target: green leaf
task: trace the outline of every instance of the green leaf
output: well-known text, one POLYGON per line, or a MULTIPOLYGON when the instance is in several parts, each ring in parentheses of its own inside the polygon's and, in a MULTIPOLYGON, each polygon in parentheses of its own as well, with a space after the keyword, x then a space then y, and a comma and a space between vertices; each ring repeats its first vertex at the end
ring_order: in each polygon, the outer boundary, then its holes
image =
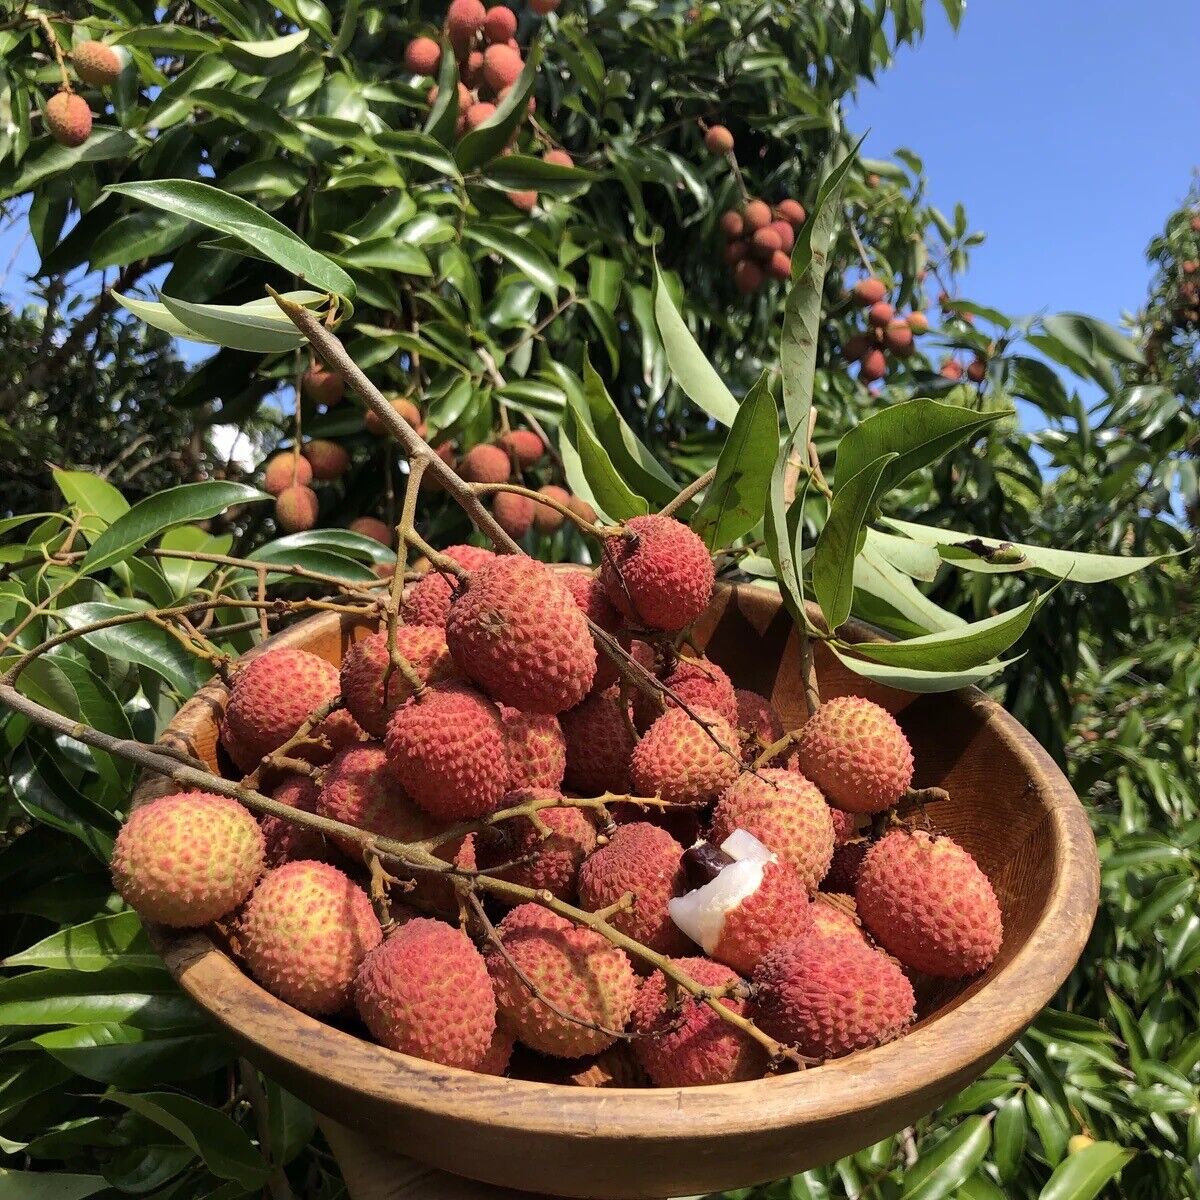
MULTIPOLYGON (((177 640, 164 630, 146 621, 120 624, 81 635, 83 640, 102 654, 119 662, 131 662, 147 668, 162 677, 180 694, 187 696, 194 690, 197 682, 194 662, 177 640)), ((79 604, 60 610, 58 614, 70 627, 75 629, 113 617, 141 611, 144 605, 136 600, 118 603, 95 602, 79 604)))
POLYGON ((599 178, 595 172, 544 161, 543 159, 521 154, 511 154, 499 158, 489 164, 483 181, 492 186, 506 190, 533 190, 553 196, 573 195, 583 187, 599 178))
POLYGON ((89 256, 91 270, 103 270, 115 266, 124 266, 139 260, 168 254, 189 239, 195 228, 188 219, 172 214, 157 212, 138 212, 124 215, 99 233, 92 243, 89 256))
MULTIPOLYGON (((262 307, 198 304, 179 300, 162 294, 161 301, 167 312, 189 332, 193 339, 220 345, 231 349, 259 353, 277 353, 293 350, 301 344, 303 337, 289 319, 276 307, 274 315, 263 312, 262 307)), ((118 297, 124 305, 125 299, 118 297)))
POLYGON ((836 492, 841 482, 850 480, 868 464, 884 454, 892 453, 896 456, 881 479, 878 493, 881 497, 915 471, 939 460, 952 449, 1002 417, 1012 415, 1011 409, 982 412, 919 398, 884 408, 870 415, 843 437, 838 444, 833 488, 836 492))
POLYGON ((214 116, 232 123, 238 128, 260 136, 269 147, 274 142, 302 160, 311 158, 306 140, 294 123, 267 103, 228 89, 203 89, 192 92, 189 98, 194 107, 204 109, 214 116))
MULTIPOLYGON (((233 541, 232 535, 214 536, 196 525, 183 525, 168 530, 159 541, 159 550, 220 555, 228 555, 233 541)), ((181 599, 190 595, 217 568, 217 564, 183 558, 162 557, 158 561, 174 596, 181 599)))
POLYGON ((235 238, 281 268, 298 276, 315 288, 352 298, 355 286, 349 275, 322 255, 312 250, 291 230, 247 201, 210 185, 191 180, 169 179, 137 183, 110 185, 104 190, 129 197, 140 203, 185 217, 235 238))
POLYGON ((765 370, 742 402, 717 462, 715 478, 704 494, 704 501, 690 526, 711 550, 727 545, 744 535, 763 519, 767 505, 771 478, 779 445, 779 418, 768 374, 765 370))
POLYGON ((201 1018, 196 1006, 176 985, 160 961, 152 968, 136 968, 122 963, 97 971, 33 970, 0 982, 0 1020, 7 1026, 76 1026, 118 1021, 144 1031, 174 1031, 194 1029, 201 1018))
POLYGON ((123 560, 146 544, 149 540, 173 526, 207 519, 218 515, 231 505, 271 499, 267 494, 247 485, 222 481, 179 485, 143 499, 108 528, 92 545, 79 567, 81 574, 89 574, 123 560))
POLYGON ((455 161, 460 170, 465 172, 487 163, 501 153, 511 140, 514 133, 527 118, 527 101, 536 80, 541 55, 539 43, 534 43, 531 47, 520 75, 494 113, 476 128, 467 132, 458 142, 454 150, 455 161))
POLYGON ((836 646, 829 644, 830 649, 844 666, 859 676, 888 687, 918 693, 938 693, 975 685, 1008 666, 1017 659, 992 662, 972 669, 953 672, 929 671, 870 662, 844 654, 836 646))
POLYGON ((117 963, 125 966, 162 967, 162 961, 150 945, 139 917, 133 911, 124 911, 98 918, 52 934, 35 944, 4 959, 2 965, 8 968, 24 968, 37 967, 84 972, 100 971, 117 963))
MULTIPOLYGON (((805 605, 802 572, 798 547, 799 531, 794 544, 789 529, 789 508, 786 501, 784 483, 788 470, 788 463, 793 454, 807 456, 807 427, 794 429, 778 451, 770 478, 764 526, 764 535, 768 554, 774 566, 782 597, 797 624, 807 627, 809 622, 805 605)), ((793 502, 792 511, 802 513, 811 475, 803 475, 803 490, 793 502)), ((802 522, 797 520, 797 531, 802 527, 802 522)))
POLYGON ((548 258, 528 240, 499 225, 488 223, 474 223, 464 228, 464 237, 505 258, 520 270, 532 284, 553 300, 559 291, 558 274, 548 258))
POLYGON ((654 308, 655 317, 672 376, 686 395, 705 412, 722 425, 731 427, 737 415, 737 402, 699 347, 675 305, 656 262, 655 267, 654 308))
POLYGON ((248 1190, 256 1190, 262 1187, 270 1172, 268 1165, 245 1132, 229 1116, 188 1096, 164 1092, 152 1092, 135 1095, 111 1090, 105 1098, 132 1110, 170 1133, 195 1153, 218 1178, 235 1181, 248 1190))
POLYGON ((942 559, 963 569, 985 573, 1007 573, 1025 571, 1075 583, 1100 583, 1132 574, 1172 555, 1132 556, 1113 556, 1051 549, 981 537, 975 534, 943 530, 883 516, 883 522, 913 540, 937 549, 942 559))
POLYGON ((861 140, 823 180, 813 210, 799 232, 792 253, 791 285, 785 300, 783 330, 780 342, 780 349, 785 417, 789 429, 803 428, 807 432, 810 416, 823 293, 829 251, 840 217, 840 197, 843 184, 861 144, 861 140))
POLYGON ((454 139, 459 115, 458 90, 459 76, 455 52, 444 37, 441 41, 442 50, 437 84, 438 94, 425 123, 424 132, 443 146, 450 146, 454 139))
POLYGON ((1117 1176, 1134 1156, 1134 1152, 1113 1143, 1100 1141, 1071 1154, 1057 1166, 1048 1182, 1039 1194, 1039 1200, 1094 1200, 1109 1182, 1117 1176))
POLYGON ((117 489, 106 480, 89 471, 69 471, 55 467, 52 472, 55 482, 67 502, 78 510, 85 519, 84 528, 90 533, 97 532, 129 511, 129 504, 117 489), (89 515, 99 519, 91 522, 86 520, 89 515))
POLYGON ((1133 342, 1111 326, 1095 318, 1082 314, 1066 312, 1045 317, 1042 323, 1046 332, 1064 344, 1072 351, 1089 362, 1094 362, 1098 356, 1108 359, 1141 365, 1144 360, 1141 352, 1133 342))
POLYGON ((88 1175, 54 1172, 29 1172, 0 1169, 0 1193, 8 1200, 83 1200, 109 1188, 109 1183, 104 1177, 88 1175))
POLYGON ((433 270, 428 258, 418 246, 388 237, 383 237, 359 243, 338 255, 338 260, 352 270, 356 268, 381 270, 422 277, 432 277, 433 270))
POLYGON ((117 158, 126 158, 137 148, 137 142, 131 134, 120 130, 97 125, 86 142, 75 148, 63 146, 49 138, 39 140, 24 159, 19 171, 11 174, 7 170, 0 177, 0 201, 30 192, 40 183, 51 176, 66 172, 77 165, 117 158))
POLYGON ((997 1106, 993 1135, 993 1157, 1001 1183, 1010 1183, 1019 1172, 1025 1152, 1028 1134, 1028 1123, 1022 1097, 1016 1093, 997 1106))
POLYGON ((120 1087, 154 1087, 164 1083, 201 1077, 227 1063, 232 1055, 228 1044, 215 1034, 205 1032, 177 1034, 138 1029, 126 1023, 104 1022, 56 1029, 31 1039, 59 1062, 85 1078, 120 1087))
POLYGON ((891 452, 867 464, 834 495, 827 520, 818 539, 811 566, 814 593, 831 631, 835 631, 850 615, 854 590, 854 562, 861 548, 863 525, 871 508, 884 473, 897 456, 891 452))
POLYGON ((944 1200, 973 1174, 986 1155, 991 1141, 990 1123, 981 1116, 973 1116, 964 1120, 934 1148, 924 1150, 918 1163, 905 1174, 900 1200, 944 1200))
POLYGON ((302 29, 294 33, 281 37, 255 41, 230 40, 223 43, 224 52, 231 65, 244 74, 266 76, 280 74, 293 66, 310 33, 308 29, 302 29))
POLYGON ((569 394, 567 414, 562 426, 562 432, 578 458, 580 467, 597 507, 614 520, 623 520, 650 512, 646 500, 634 492, 616 469, 582 411, 585 401, 569 394))

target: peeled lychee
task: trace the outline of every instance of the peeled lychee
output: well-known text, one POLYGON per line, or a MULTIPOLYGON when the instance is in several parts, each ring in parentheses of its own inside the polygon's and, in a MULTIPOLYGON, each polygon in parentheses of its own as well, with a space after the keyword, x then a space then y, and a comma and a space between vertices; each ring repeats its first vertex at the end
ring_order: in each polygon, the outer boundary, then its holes
POLYGON ((71 58, 77 74, 85 83, 100 87, 107 87, 116 83, 120 76, 122 68, 122 62, 118 53, 114 48, 97 41, 85 41, 76 45, 71 52, 71 58))
MULTIPOLYGON (((536 822, 525 816, 491 825, 476 837, 476 859, 479 869, 492 869, 508 863, 516 864, 499 873, 501 878, 537 890, 544 889, 560 899, 571 900, 575 895, 579 865, 596 847, 595 829, 585 813, 574 807, 551 807, 538 810, 536 822)), ((500 807, 509 808, 534 800, 560 798, 553 790, 527 789, 510 793, 504 797, 500 807)))
POLYGON ((264 757, 292 736, 314 710, 339 694, 338 668, 317 655, 298 649, 278 649, 261 654, 243 664, 234 677, 221 726, 221 741, 236 765, 244 772, 252 771, 264 757))
POLYGON ((498 446, 487 444, 480 444, 471 448, 462 459, 460 466, 460 473, 465 481, 472 483, 495 484, 507 482, 511 473, 511 464, 507 453, 498 446))
POLYGON ((795 746, 799 770, 819 788, 832 805, 856 813, 876 813, 895 805, 913 782, 913 759, 911 746, 894 717, 882 707, 859 696, 843 696, 824 702, 803 726, 795 746))
POLYGON ((720 844, 738 828, 747 831, 796 869, 802 884, 812 892, 827 872, 833 851, 833 824, 830 810, 820 792, 810 781, 794 771, 768 767, 755 773, 743 773, 721 798, 713 814, 709 840, 720 844))
POLYGON ((712 709, 695 705, 691 714, 674 706, 657 718, 637 744, 631 757, 631 778, 635 792, 644 796, 657 796, 672 804, 698 807, 715 800, 738 778, 741 761, 738 739, 729 723, 712 709))
POLYGON ((386 736, 386 752, 406 791, 421 808, 441 821, 460 821, 481 817, 495 810, 508 785, 506 746, 499 710, 493 702, 468 685, 450 682, 429 687, 418 697, 411 698, 391 715, 386 736))
POLYGON ((364 956, 381 943, 381 929, 366 893, 337 868, 325 863, 305 860, 285 863, 265 876, 245 907, 240 922, 241 954, 252 976, 270 992, 302 1011, 318 1015, 339 1012, 348 1004, 356 971, 364 956))
POLYGON ((627 795, 631 789, 630 762, 636 739, 632 724, 623 712, 618 688, 614 686, 602 691, 594 691, 577 706, 560 714, 559 720, 566 746, 566 768, 564 778, 566 786, 583 796, 597 796, 607 792, 627 795))
POLYGON ((588 624, 568 589, 546 565, 522 555, 496 557, 473 571, 463 592, 454 599, 446 623, 447 644, 459 670, 494 698, 524 711, 556 714, 580 702, 590 689, 595 675, 596 654, 588 624))
POLYGON ((599 848, 585 860, 579 871, 579 892, 581 907, 594 911, 616 903, 628 892, 633 898, 631 907, 610 917, 610 923, 620 931, 658 952, 669 954, 687 953, 688 941, 672 920, 668 907, 670 899, 683 893, 686 883, 682 858, 684 849, 667 831, 643 821, 619 825, 606 846, 599 848))
POLYGON ((403 925, 363 960, 353 987, 356 1010, 373 1036, 390 1049, 447 1066, 471 1070, 478 1069, 491 1047, 496 1028, 496 1004, 484 959, 463 931, 437 920, 417 916, 403 925))
POLYGON ((990 966, 999 951, 1003 934, 1000 909, 992 885, 971 855, 951 839, 919 831, 893 830, 870 848, 863 861, 855 890, 860 919, 879 944, 908 967, 934 977, 956 979, 978 974, 990 966))
POLYGON ((704 842, 686 852, 685 862, 696 862, 699 876, 708 880, 683 896, 671 899, 668 906, 673 922, 711 957, 748 976, 765 953, 777 943, 806 931, 811 918, 808 894, 790 864, 783 863, 753 836, 740 829, 722 842, 719 850, 704 842))
POLYGON ((734 139, 732 133, 723 125, 711 125, 705 133, 704 138, 705 147, 710 153, 723 155, 732 152, 734 148, 734 139))
POLYGON ((326 439, 314 439, 302 445, 302 455, 310 466, 312 478, 323 481, 333 481, 339 479, 349 467, 350 457, 347 451, 340 443, 326 439))
POLYGON ((441 54, 441 46, 430 37, 419 37, 412 40, 405 49, 404 68, 414 74, 425 76, 437 75, 441 54))
POLYGON ((275 503, 275 520, 279 527, 286 533, 302 532, 312 528, 316 525, 319 514, 319 501, 315 492, 309 487, 302 485, 294 485, 288 487, 277 496, 275 503))
POLYGON ((885 954, 848 937, 831 938, 811 933, 779 944, 763 958, 754 974, 755 996, 749 1014, 765 1033, 811 1057, 824 1059, 879 1045, 896 1038, 914 1018, 915 1000, 912 988, 898 964, 885 954))
MULTIPOLYGON (((639 1035, 633 1044, 635 1057, 657 1087, 682 1087, 737 1082, 761 1077, 767 1068, 765 1049, 745 1034, 720 1018, 711 1008, 669 983, 658 970, 642 982, 632 1013, 631 1030, 639 1035)), ((706 987, 716 988, 735 983, 738 977, 731 969, 703 958, 695 957, 672 960, 694 981, 706 987)), ((731 997, 718 1001, 735 1013, 744 1014, 746 1001, 731 997)))
POLYGON ((80 96, 72 92, 59 91, 45 103, 43 113, 47 128, 54 140, 67 147, 77 147, 87 141, 92 129, 93 117, 87 102, 80 96))
POLYGON ((491 947, 486 956, 502 1020, 523 1044, 542 1053, 569 1058, 598 1053, 613 1043, 628 1021, 635 997, 636 977, 627 955, 596 932, 577 926, 531 902, 514 908, 500 923, 497 930, 506 954, 491 947), (559 1009, 600 1029, 565 1020, 532 993, 514 969, 512 963, 559 1009))
POLYGON ((295 455, 290 452, 282 452, 273 456, 266 464, 263 471, 263 486, 266 491, 277 497, 292 485, 307 485, 313 479, 313 472, 310 462, 304 457, 295 455))
POLYGON ((246 898, 264 867, 264 840, 256 820, 243 806, 229 798, 205 792, 186 792, 165 796, 133 809, 116 837, 110 864, 116 890, 145 919, 174 927, 198 927, 226 915, 246 898))
MULTIPOLYGON (((447 575, 431 568, 426 575, 408 590, 404 603, 405 620, 415 625, 426 625, 444 627, 454 593, 458 585, 447 575)), ((471 572, 496 557, 490 550, 469 545, 455 545, 443 550, 442 554, 471 572)))
MULTIPOLYGON (((264 840, 264 862, 268 868, 278 867, 289 861, 301 859, 323 859, 327 853, 325 838, 319 833, 282 817, 264 815, 258 821, 264 840)), ((271 791, 271 798, 303 812, 315 812, 319 789, 314 779, 304 775, 295 775, 287 778, 271 791)))
POLYGON ((499 705, 508 763, 508 789, 513 790, 528 788, 557 789, 562 785, 566 767, 566 742, 558 719, 550 714, 526 713, 506 705, 499 705))
MULTIPOLYGON (((390 662, 387 630, 383 629, 353 644, 343 658, 340 670, 340 686, 345 705, 361 727, 374 737, 384 736, 391 713, 413 694, 413 688, 402 672, 394 666, 388 679, 386 700, 383 684, 390 662)), ((456 674, 442 627, 398 624, 395 635, 395 649, 426 685, 440 682, 456 674)))
POLYGON ((517 541, 524 537, 534 523, 536 508, 535 501, 524 495, 506 492, 499 492, 493 497, 492 512, 501 528, 512 538, 517 541))
POLYGON ((527 469, 536 465, 541 461, 546 452, 545 444, 540 436, 531 430, 515 429, 501 434, 496 441, 497 446, 515 459, 520 468, 527 469))
POLYGON ((315 404, 332 407, 343 399, 345 384, 340 375, 327 369, 323 364, 315 362, 305 371, 301 381, 301 390, 304 398, 315 404))
POLYGON ((711 598, 714 581, 714 563, 702 540, 684 524, 672 518, 653 514, 634 517, 625 523, 622 532, 605 539, 601 573, 609 599, 622 614, 648 628, 676 631, 690 624, 705 610, 711 598))

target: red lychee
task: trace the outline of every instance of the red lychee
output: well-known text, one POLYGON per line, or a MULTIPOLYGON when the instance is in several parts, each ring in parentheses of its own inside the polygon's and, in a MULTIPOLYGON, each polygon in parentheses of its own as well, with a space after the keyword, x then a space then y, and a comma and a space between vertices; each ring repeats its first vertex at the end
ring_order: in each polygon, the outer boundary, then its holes
MULTIPOLYGON (((547 891, 560 899, 571 900, 575 895, 580 864, 596 847, 596 829, 582 810, 570 807, 551 807, 538 810, 537 819, 541 829, 529 817, 519 817, 493 825, 477 836, 476 857, 479 869, 493 869, 508 863, 516 864, 499 873, 501 878, 528 888, 547 891)), ((533 800, 561 798, 555 791, 544 789, 526 789, 506 794, 500 808, 514 807, 533 800)))
MULTIPOLYGON (((629 640, 621 634, 622 618, 608 599, 606 590, 599 574, 591 574, 581 571, 563 571, 557 576, 571 593, 576 603, 588 618, 606 632, 614 636, 625 646, 629 640)), ((597 665, 593 688, 593 692, 602 690, 617 682, 619 675, 617 667, 597 642, 597 665)))
POLYGON ((577 706, 560 714, 559 718, 566 746, 566 767, 564 779, 565 785, 582 796, 597 796, 605 793, 628 794, 630 789, 630 762, 636 739, 631 720, 624 715, 618 689, 614 686, 602 691, 594 691, 577 706))
MULTIPOLYGON (((408 590, 404 603, 404 619, 413 624, 444 627, 448 616, 452 599, 458 586, 451 577, 431 568, 425 576, 408 590)), ((452 545, 441 553, 468 571, 473 571, 496 556, 490 550, 469 545, 452 545)))
POLYGON ((744 735, 744 753, 747 760, 754 758, 763 749, 783 737, 782 723, 769 701, 756 693, 745 689, 735 689, 736 717, 736 726, 739 732, 744 735))
POLYGON ((719 224, 722 231, 727 239, 735 239, 740 237, 745 227, 742 215, 736 211, 730 210, 722 214, 719 224))
POLYGON ((447 10, 446 27, 451 41, 459 58, 464 57, 471 44, 482 29, 486 20, 486 10, 481 0, 453 0, 447 10))
POLYGON ((530 430, 516 429, 502 434, 497 438, 496 445, 505 453, 515 460, 520 469, 527 469, 536 465, 544 458, 546 451, 545 444, 539 435, 530 430))
MULTIPOLYGON (((390 663, 387 630, 382 630, 352 645, 342 660, 340 672, 341 689, 345 705, 363 729, 377 738, 385 734, 390 714, 414 693, 412 685, 397 667, 391 669, 385 699, 383 682, 390 663)), ((431 626, 398 625, 395 636, 395 649, 425 684, 436 683, 453 676, 454 668, 447 648, 443 629, 431 626)))
POLYGON ((276 522, 280 529, 289 534, 308 530, 316 525, 319 514, 319 500, 315 492, 309 487, 302 485, 293 485, 284 489, 276 498, 274 511, 276 522))
POLYGON ((672 804, 699 807, 716 800, 737 778, 740 770, 740 745, 731 725, 713 709, 702 706, 692 706, 692 713, 673 707, 656 719, 635 747, 631 759, 631 779, 636 793, 645 796, 658 796, 672 804))
POLYGON ((704 135, 704 143, 707 150, 714 154, 723 155, 731 153, 734 148, 734 139, 732 134, 724 125, 711 125, 704 135))
POLYGON ((390 547, 392 543, 393 533, 392 528, 380 519, 370 516, 361 516, 352 521, 348 527, 350 531, 390 547))
MULTIPOLYGON (((280 867, 285 862, 302 859, 322 860, 329 854, 324 837, 319 833, 282 817, 264 815, 258 819, 264 842, 264 861, 268 868, 280 867)), ((272 799, 304 812, 315 812, 319 789, 315 780, 305 775, 289 776, 269 793, 272 799)))
POLYGON ((858 378, 864 383, 875 382, 885 377, 887 370, 886 360, 882 351, 876 348, 868 351, 861 361, 858 378))
POLYGON ((895 315, 894 307, 885 301, 880 301, 870 306, 867 316, 869 324, 880 329, 886 328, 892 321, 895 315))
POLYGON ((509 536, 518 541, 525 536, 533 524, 537 505, 531 498, 520 494, 504 492, 499 492, 492 499, 492 511, 498 524, 509 536))
POLYGON ((518 26, 517 16, 512 10, 502 5, 496 5, 486 10, 483 29, 485 40, 490 44, 497 44, 504 43, 515 36, 518 26))
POLYGON ((529 788, 557 789, 562 785, 566 763, 566 746, 559 719, 549 714, 526 713, 506 705, 499 705, 506 746, 510 790, 529 788))
POLYGON ((982 383, 985 379, 987 374, 987 363, 985 359, 976 356, 968 365, 966 369, 966 375, 969 381, 976 384, 982 383))
POLYGON ((405 69, 414 74, 425 76, 435 76, 438 71, 441 55, 441 47, 434 39, 427 37, 417 37, 410 42, 405 50, 404 63, 405 69))
POLYGON ((802 204, 795 200, 790 198, 782 200, 775 209, 779 217, 789 222, 794 229, 798 229, 806 221, 806 212, 802 204))
POLYGON ((307 486, 313 478, 312 466, 306 458, 288 451, 276 454, 267 461, 263 471, 263 489, 277 497, 291 486, 307 486))
POLYGON ((488 46, 484 53, 483 70, 484 77, 488 85, 497 92, 506 87, 512 86, 520 76, 524 67, 524 62, 519 52, 506 44, 488 46))
MULTIPOLYGON (((548 504, 538 502, 534 504, 533 523, 536 530, 543 535, 552 534, 558 530, 566 519, 561 511, 548 504)), ((538 494, 565 506, 569 498, 569 493, 562 487, 552 484, 547 484, 538 489, 538 494)))
POLYGON ((99 87, 108 87, 118 82, 122 69, 122 62, 118 52, 109 46, 97 41, 85 41, 75 45, 71 52, 71 58, 77 74, 83 82, 99 87))
POLYGON ((47 128, 54 140, 67 147, 78 147, 87 141, 92 131, 93 117, 87 102, 80 96, 72 92, 59 91, 44 104, 43 114, 47 128))
POLYGON ((743 211, 743 216, 746 230, 752 233, 769 225, 772 219, 772 214, 768 205, 761 200, 755 199, 748 202, 743 211))
POLYGON ((914 311, 909 313, 905 319, 909 328, 915 336, 926 333, 930 327, 928 318, 924 312, 918 311, 914 311))
POLYGON ((734 280, 737 290, 743 295, 749 295, 756 291, 764 284, 765 274, 763 270, 758 264, 746 258, 736 264, 734 272, 734 280))
POLYGON ((472 483, 493 484, 505 483, 509 480, 511 472, 511 464, 507 453, 498 446, 481 443, 471 448, 463 458, 460 465, 460 473, 465 481, 472 483))
POLYGON ((857 282, 852 289, 852 295, 856 303, 863 307, 870 307, 883 301, 886 294, 886 288, 882 281, 874 277, 867 277, 857 282))
POLYGON ((339 479, 349 467, 350 457, 345 448, 339 443, 325 439, 313 439, 302 446, 301 453, 311 468, 312 478, 323 481, 333 481, 339 479))
POLYGON ((302 396, 314 404, 333 407, 343 399, 345 385, 340 375, 327 369, 323 364, 315 362, 305 371, 301 381, 302 396))

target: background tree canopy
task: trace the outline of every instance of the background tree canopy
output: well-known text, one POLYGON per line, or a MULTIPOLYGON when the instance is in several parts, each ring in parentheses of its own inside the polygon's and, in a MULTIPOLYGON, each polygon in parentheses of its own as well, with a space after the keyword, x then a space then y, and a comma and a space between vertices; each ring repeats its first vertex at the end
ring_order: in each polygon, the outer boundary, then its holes
MULTIPOLYGON (((416 402, 432 439, 461 454, 510 426, 545 431, 555 450, 529 481, 564 483, 611 517, 622 500, 613 472, 669 495, 713 466, 726 438, 721 418, 778 361, 783 285, 743 291, 723 257, 722 215, 754 196, 817 208, 820 163, 854 147, 841 102, 923 29, 918 2, 567 4, 549 19, 521 9, 517 38, 529 65, 493 122, 456 137, 456 83, 446 53, 436 103, 403 62, 412 37, 438 34, 443 5, 201 0, 170 5, 104 0, 5 18, 0 31, 0 201, 25 219, 40 255, 41 313, 1 313, 0 428, 4 452, 0 624, 9 657, 71 623, 203 593, 222 569, 137 560, 80 583, 46 559, 67 538, 89 541, 142 496, 194 480, 230 483, 221 505, 163 536, 161 545, 299 563, 347 579, 368 578, 387 550, 340 527, 366 514, 394 521, 404 465, 393 443, 368 431, 357 403, 293 399, 307 360, 270 328, 185 365, 170 347, 181 326, 230 340, 210 305, 243 305, 296 286, 290 271, 234 248, 235 201, 207 220, 152 185, 198 180, 265 212, 353 280, 357 293, 338 333, 378 386, 416 402), (235 486, 253 471, 217 453, 213 427, 247 427, 260 457, 300 436, 335 440, 349 452, 349 470, 320 486, 320 528, 283 538, 235 486), (77 86, 95 114, 91 137, 69 149, 46 134, 41 112, 60 79, 48 28, 63 50, 92 37, 122 48, 127 63, 113 88, 77 86), (724 387, 689 372, 656 309, 654 271, 724 387), (703 148, 710 124, 732 131, 738 167, 703 148), (574 167, 541 157, 565 147, 574 167)), ((1104 864, 1102 910, 1086 955, 1057 1000, 1011 1054, 931 1119, 850 1159, 758 1190, 771 1198, 1200 1196, 1198 851, 1195 572, 1186 556, 1156 571, 1082 588, 1068 576, 990 686, 1063 764, 1092 814, 1104 864)), ((872 410, 925 395, 1002 418, 932 471, 898 485, 893 509, 937 530, 968 530, 1025 547, 1144 556, 1187 550, 1196 509, 1197 197, 1190 193, 1150 245, 1151 298, 1125 334, 1080 313, 1012 317, 966 298, 970 250, 982 240, 961 208, 944 214, 928 202, 920 157, 905 151, 888 163, 854 159, 837 205, 817 350, 815 443, 829 465, 838 439, 872 410), (844 360, 864 321, 848 290, 861 275, 880 277, 898 311, 928 310, 933 327, 872 395, 844 360)), ((175 990, 132 914, 112 895, 105 858, 128 793, 128 769, 5 714, 0 730, 10 787, 3 798, 0 1024, 0 1154, 14 1195, 240 1196, 260 1192, 336 1198, 342 1186, 305 1107, 239 1061, 175 990)), ((150 739, 204 676, 161 629, 90 635, 82 651, 54 656, 30 683, 95 724, 150 739)), ((855 612, 907 637, 1013 609, 1034 596, 1028 576, 966 551, 954 570, 916 539, 879 541, 856 569, 855 612)), ((468 533, 458 509, 436 496, 422 502, 422 531, 438 545, 468 533)), ((752 537, 730 548, 728 570, 770 580, 772 563, 752 537)), ((582 557, 583 540, 562 530, 538 546, 549 557, 582 557)), ((231 649, 249 647, 258 625, 225 612, 231 649)))

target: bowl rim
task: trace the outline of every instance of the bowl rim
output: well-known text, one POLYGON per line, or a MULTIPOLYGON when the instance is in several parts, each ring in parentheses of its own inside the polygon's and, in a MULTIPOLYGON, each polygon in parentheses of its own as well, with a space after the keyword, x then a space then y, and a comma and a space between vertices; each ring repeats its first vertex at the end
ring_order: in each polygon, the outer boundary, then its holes
MULTIPOLYGON (((997 1059, 1050 1001, 1075 964, 1089 936, 1099 897, 1099 866, 1093 834, 1083 807, 1055 762, 1015 718, 977 689, 966 688, 948 694, 969 705, 985 724, 999 728, 1028 777, 1040 780, 1045 812, 1031 834, 1049 821, 1059 867, 1035 924, 1011 958, 987 982, 970 985, 951 1006, 930 1015, 897 1040, 804 1070, 750 1081, 685 1088, 625 1087, 585 1088, 518 1078, 490 1076, 437 1064, 394 1051, 300 1012, 260 987, 205 930, 177 931, 151 926, 152 940, 180 985, 196 1003, 242 1041, 307 1073, 334 1074, 340 1085, 377 1100, 453 1120, 485 1122, 490 1128, 568 1138, 604 1136, 635 1142, 693 1138, 708 1124, 714 1137, 780 1131, 801 1124, 830 1121, 895 1102, 898 1097, 930 1092, 997 1059), (290 1023, 322 1041, 324 1050, 305 1062, 304 1041, 275 1032, 290 1023)), ((322 613, 296 623, 255 647, 245 657, 308 642, 315 627, 345 625, 340 613, 322 613)), ((215 679, 190 698, 162 733, 167 738, 185 716, 224 694, 224 685, 215 679)), ((844 630, 854 640, 875 640, 880 631, 851 620, 844 630)), ((134 795, 162 794, 161 780, 143 776, 134 795)), ((717 584, 737 596, 753 585, 717 584)))

